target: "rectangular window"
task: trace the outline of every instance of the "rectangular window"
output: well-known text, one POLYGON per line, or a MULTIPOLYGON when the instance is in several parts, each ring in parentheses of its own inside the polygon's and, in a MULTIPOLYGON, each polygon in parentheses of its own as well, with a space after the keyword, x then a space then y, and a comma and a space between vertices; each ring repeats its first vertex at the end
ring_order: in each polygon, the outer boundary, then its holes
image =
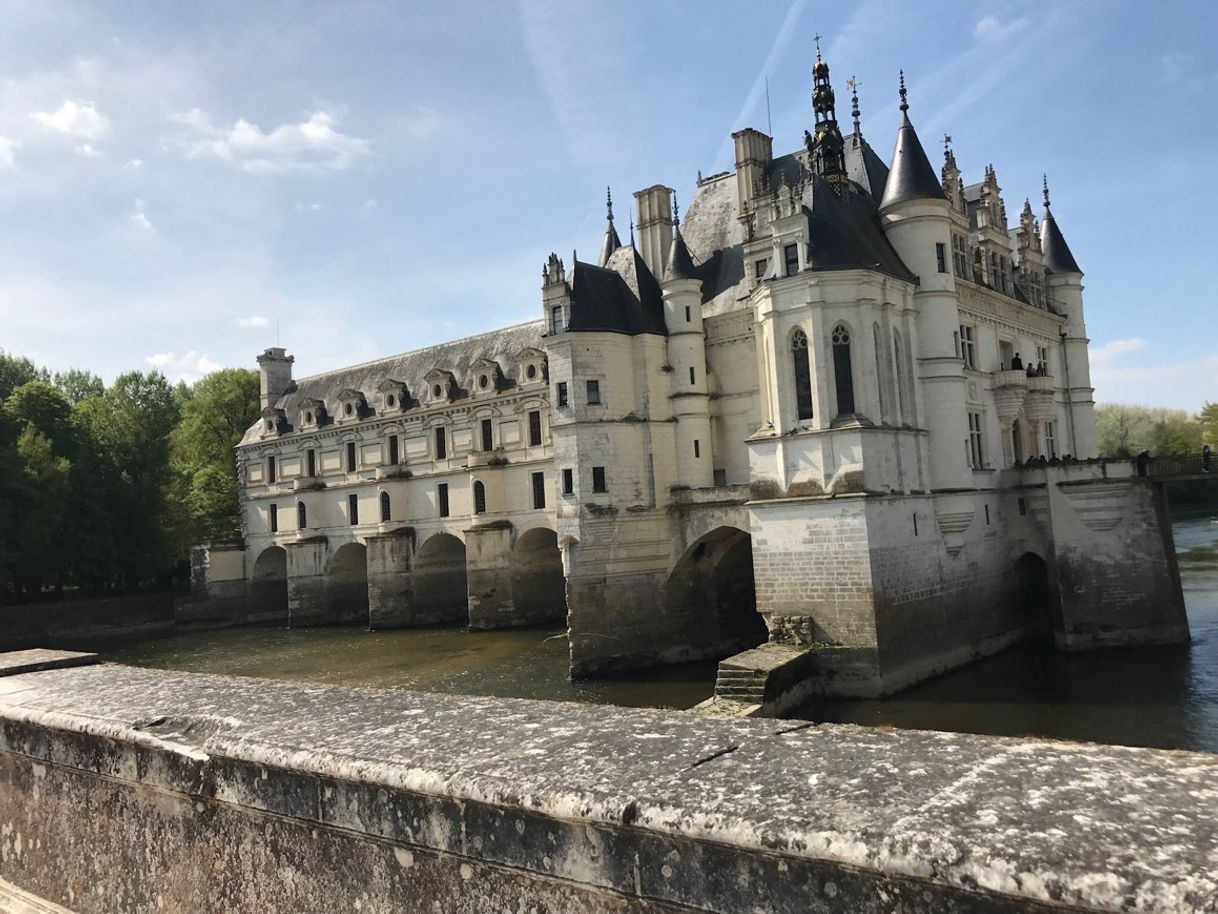
POLYGON ((713 470, 713 484, 716 486, 726 486, 727 484, 726 469, 721 468, 713 470))
POLYGON ((534 472, 531 476, 532 481, 533 499, 533 505, 534 509, 542 509, 546 507, 545 488, 545 478, 543 472, 534 472))
POLYGON ((396 434, 389 437, 389 464, 395 466, 399 464, 400 457, 399 448, 399 438, 396 434))
POLYGON ((690 306, 685 306, 685 319, 688 324, 692 319, 690 306))
POLYGON ((437 487, 437 495, 438 513, 440 517, 449 517, 449 492, 447 483, 440 483, 437 487))
POLYGON ((269 528, 271 533, 278 532, 278 528, 277 505, 273 503, 269 505, 269 528))
POLYGON ((1037 371, 1048 375, 1049 367, 1049 353, 1047 347, 1036 346, 1037 358, 1037 363, 1036 367, 1037 371))
POLYGON ((991 525, 990 509, 988 503, 984 506, 986 525, 991 525))
POLYGON ((960 354, 966 368, 977 370, 975 329, 972 325, 960 325, 960 354))
POLYGON ((1043 425, 1045 444, 1045 452, 1047 457, 1052 458, 1057 457, 1056 448, 1054 421, 1045 421, 1043 425))
POLYGON ((267 482, 272 483, 276 482, 276 459, 273 455, 267 457, 267 469, 266 467, 267 482))
POLYGON ((599 387, 599 381, 595 380, 588 380, 586 383, 586 401, 588 405, 598 405, 601 403, 599 387))
POLYGON ((799 272, 799 253, 797 244, 791 244, 784 247, 785 276, 792 276, 799 272))
POLYGON ((985 459, 983 443, 983 418, 981 413, 969 411, 968 415, 969 435, 969 447, 968 454, 970 466, 975 469, 983 468, 985 464, 985 459))
POLYGON ((358 511, 358 496, 353 493, 348 495, 348 507, 349 523, 356 526, 359 522, 358 511))
POLYGON ((381 522, 389 522, 391 519, 391 502, 389 492, 382 492, 380 498, 380 504, 381 522))
POLYGON ((563 332, 563 310, 562 306, 553 306, 551 312, 551 323, 550 332, 553 334, 559 334, 563 332))
POLYGON ((483 451, 490 451, 494 449, 493 438, 493 423, 491 419, 483 419, 481 422, 481 442, 483 451))
POLYGON ((967 252, 967 244, 964 237, 954 232, 952 236, 953 258, 953 263, 955 274, 962 278, 969 279, 969 262, 967 252))
POLYGON ((759 281, 765 278, 768 268, 768 259, 764 258, 756 261, 754 265, 755 275, 755 279, 759 281))
POLYGON ((446 433, 444 427, 437 427, 435 430, 435 459, 443 459, 447 457, 446 440, 446 433))
POLYGON ((307 474, 309 477, 313 477, 317 475, 316 459, 316 451, 313 449, 309 449, 306 456, 307 460, 307 474))
POLYGON ((574 492, 573 477, 573 472, 571 468, 562 469, 563 493, 565 495, 572 495, 574 492))
POLYGON ((1008 341, 999 341, 1000 370, 1009 370, 1012 365, 1014 354, 1013 344, 1008 341))
POLYGON ((606 482, 605 467, 592 467, 592 487, 594 493, 603 493, 607 492, 607 486, 606 482))
POLYGON ((556 393, 557 405, 560 407, 566 407, 568 404, 568 387, 567 382, 558 382, 556 386, 556 393))
POLYGON ((694 439, 693 444, 693 448, 695 460, 700 458, 700 442, 698 439, 694 439))
POLYGON ((936 243, 936 249, 937 269, 939 273, 947 273, 946 254, 946 246, 942 243, 936 243))
POLYGON ((529 427, 529 446, 538 446, 542 444, 542 424, 540 411, 530 411, 528 415, 529 427))
POLYGON ((347 472, 356 472, 356 446, 354 442, 348 442, 346 446, 346 458, 347 472))

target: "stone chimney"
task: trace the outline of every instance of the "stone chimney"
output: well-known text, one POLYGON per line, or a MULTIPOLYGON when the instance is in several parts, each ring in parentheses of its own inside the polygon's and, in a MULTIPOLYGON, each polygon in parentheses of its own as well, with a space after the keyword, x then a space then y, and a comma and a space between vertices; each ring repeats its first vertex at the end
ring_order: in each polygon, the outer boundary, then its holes
POLYGON ((292 365, 295 357, 286 354, 286 349, 278 347, 272 347, 266 349, 257 359, 260 371, 261 405, 263 409, 273 406, 283 395, 292 389, 292 365))
POLYGON ((672 215, 673 189, 659 184, 634 193, 638 214, 638 251, 653 275, 658 279, 664 275, 667 257, 672 242, 674 221, 672 215))

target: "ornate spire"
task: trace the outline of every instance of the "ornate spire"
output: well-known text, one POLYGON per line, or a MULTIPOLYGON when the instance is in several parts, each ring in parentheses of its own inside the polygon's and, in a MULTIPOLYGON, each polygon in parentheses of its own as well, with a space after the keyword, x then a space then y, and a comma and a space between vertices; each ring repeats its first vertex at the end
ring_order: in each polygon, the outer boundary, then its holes
POLYGON ((812 96, 815 120, 815 135, 805 133, 805 140, 815 172, 823 178, 840 194, 844 194, 848 183, 845 164, 844 142, 836 121, 835 99, 830 80, 828 64, 820 57, 818 40, 817 60, 813 70, 814 84, 812 96))
POLYGON ((852 107, 851 111, 853 122, 853 133, 855 137, 861 136, 860 113, 858 93, 858 81, 852 76, 847 82, 852 94, 852 107))
POLYGON ((696 268, 681 233, 678 204, 674 192, 672 209, 674 226, 673 235, 663 276, 664 283, 674 280, 696 279, 696 268))
POLYGON ((908 115, 907 93, 902 69, 900 76, 900 89, 902 120, 899 129, 891 166, 881 203, 881 208, 913 199, 946 199, 944 191, 932 168, 908 115))
POLYGON ((1048 209, 1050 205, 1050 200, 1049 189, 1047 181, 1047 174, 1042 174, 1043 200, 1045 209, 1048 209))
POLYGON ((606 266, 612 254, 622 246, 614 225, 614 218, 612 204, 611 189, 607 187, 606 199, 607 211, 607 226, 603 245, 598 263, 602 267, 606 266))
POLYGON ((1073 256, 1060 230, 1050 209, 1049 192, 1046 176, 1043 183, 1044 209, 1041 225, 1041 247, 1046 268, 1052 273, 1077 273, 1081 275, 1082 271, 1073 256))

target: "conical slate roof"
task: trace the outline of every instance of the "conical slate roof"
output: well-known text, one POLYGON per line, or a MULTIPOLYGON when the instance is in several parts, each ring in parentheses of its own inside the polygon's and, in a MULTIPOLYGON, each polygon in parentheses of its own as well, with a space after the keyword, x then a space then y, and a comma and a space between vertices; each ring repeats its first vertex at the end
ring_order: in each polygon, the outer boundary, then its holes
POLYGON ((881 208, 914 199, 946 199, 939 179, 931 165, 907 113, 903 112, 891 166, 881 202, 881 208))
POLYGON ((1046 268, 1052 273, 1082 273, 1054 219, 1047 201, 1046 202, 1041 227, 1041 245, 1046 268))
POLYGON ((665 282, 682 279, 697 279, 697 270, 682 235, 678 224, 675 228, 663 279, 665 282))
POLYGON ((612 254, 617 250, 623 246, 612 221, 610 220, 607 227, 603 245, 598 263, 603 267, 607 265, 612 254))

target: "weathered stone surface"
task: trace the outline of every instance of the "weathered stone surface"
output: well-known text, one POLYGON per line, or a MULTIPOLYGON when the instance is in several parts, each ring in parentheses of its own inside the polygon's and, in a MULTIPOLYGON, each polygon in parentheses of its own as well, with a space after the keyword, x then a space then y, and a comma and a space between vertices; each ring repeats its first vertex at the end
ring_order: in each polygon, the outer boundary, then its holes
POLYGON ((536 911, 960 912, 1053 910, 1195 912, 1218 910, 1218 758, 1200 754, 762 720, 714 721, 668 712, 289 684, 103 665, 11 677, 0 691, 0 847, 7 879, 82 913, 164 910, 284 912, 350 910, 465 911, 516 910, 521 901, 536 911))
POLYGON ((36 648, 0 654, 0 677, 12 676, 18 674, 94 664, 98 662, 98 655, 93 653, 36 648))

